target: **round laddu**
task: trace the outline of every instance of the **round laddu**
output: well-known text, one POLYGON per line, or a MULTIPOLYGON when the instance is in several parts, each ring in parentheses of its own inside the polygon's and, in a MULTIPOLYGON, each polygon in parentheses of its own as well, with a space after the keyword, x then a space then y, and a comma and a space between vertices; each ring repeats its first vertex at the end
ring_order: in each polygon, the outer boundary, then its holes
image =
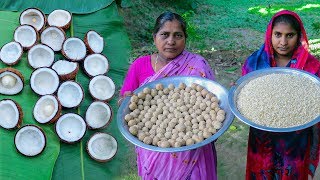
POLYGON ((173 147, 179 147, 198 143, 210 137, 218 131, 222 127, 222 123, 225 118, 223 109, 214 109, 219 106, 217 99, 213 99, 214 95, 209 93, 205 88, 197 84, 193 84, 193 87, 189 87, 184 83, 180 83, 177 88, 173 84, 169 84, 167 88, 163 84, 159 83, 153 88, 145 88, 140 92, 131 96, 129 105, 128 105, 131 112, 124 117, 127 124, 129 132, 145 144, 166 148, 173 147), (217 112, 214 110, 220 110, 217 112), (220 123, 217 119, 221 121, 220 123))

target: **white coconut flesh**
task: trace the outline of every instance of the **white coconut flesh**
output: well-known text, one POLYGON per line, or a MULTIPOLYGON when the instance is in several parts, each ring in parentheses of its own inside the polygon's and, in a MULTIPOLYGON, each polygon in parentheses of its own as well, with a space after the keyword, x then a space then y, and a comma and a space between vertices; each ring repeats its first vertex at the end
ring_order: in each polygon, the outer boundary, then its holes
POLYGON ((58 100, 52 95, 44 95, 46 96, 42 96, 36 103, 34 108, 33 113, 35 120, 39 122, 40 123, 47 123, 54 118, 58 111, 58 100))
POLYGON ((45 21, 45 18, 43 13, 37 9, 31 8, 22 12, 22 14, 20 16, 20 24, 27 24, 33 26, 37 31, 41 30, 44 25, 45 21))
POLYGON ((62 45, 65 39, 65 35, 63 31, 60 29, 56 27, 47 27, 41 34, 41 43, 45 44, 52 48, 55 51, 60 51, 62 49, 62 45))
POLYGON ((59 83, 59 78, 56 72, 53 70, 49 68, 37 68, 32 74, 30 79, 30 83, 31 87, 36 94, 43 95, 52 94, 58 89, 59 83))
POLYGON ((27 48, 29 48, 35 44, 37 40, 37 33, 35 29, 32 26, 28 25, 21 25, 15 30, 14 35, 14 39, 15 41, 20 43, 22 47, 27 48))
POLYGON ((23 127, 16 133, 15 138, 15 144, 18 151, 24 155, 29 156, 35 156, 41 153, 44 149, 46 145, 46 138, 44 133, 38 128, 34 126, 28 125, 27 125, 23 127))
POLYGON ((118 146, 116 139, 110 135, 106 133, 95 133, 89 140, 87 146, 88 151, 92 158, 102 161, 106 161, 112 158, 116 154, 118 146))
POLYGON ((108 100, 114 95, 115 91, 115 85, 113 81, 108 77, 103 75, 98 75, 91 79, 89 85, 89 90, 92 96, 97 99, 102 100, 108 100))
POLYGON ((6 44, 1 48, 0 54, 0 58, 2 62, 3 61, 6 64, 13 64, 19 60, 23 52, 22 46, 19 43, 15 42, 10 42, 6 44))
POLYGON ((23 83, 21 77, 16 74, 12 72, 8 71, 5 71, 0 74, 0 92, 1 94, 12 95, 19 93, 23 88, 23 83))
POLYGON ((28 61, 31 67, 32 66, 33 68, 46 67, 50 67, 52 64, 54 60, 54 52, 51 48, 47 46, 42 44, 39 44, 34 46, 29 50, 28 55, 28 61))
POLYGON ((73 143, 71 142, 75 142, 81 139, 84 135, 86 131, 86 126, 85 122, 82 117, 76 114, 72 113, 67 113, 60 117, 56 123, 56 131, 59 138, 66 142, 73 143))
POLYGON ((90 47, 94 53, 101 53, 103 50, 104 45, 104 41, 103 37, 98 34, 98 33, 94 31, 90 31, 87 33, 87 37, 88 43, 90 47))
POLYGON ((69 22, 70 24, 71 19, 71 15, 68 11, 62 10, 55 10, 51 12, 48 16, 48 24, 51 26, 63 27, 67 25, 69 22))
POLYGON ((109 121, 111 121, 111 108, 107 104, 102 102, 97 101, 92 103, 91 103, 86 112, 85 120, 89 127, 96 129, 101 128, 108 124, 109 121))
POLYGON ((52 70, 53 68, 58 74, 59 75, 65 75, 70 73, 76 70, 77 66, 78 66, 76 62, 72 62, 64 60, 60 60, 56 61, 52 66, 52 70))
POLYGON ((90 76, 94 76, 103 74, 107 73, 107 72, 109 68, 109 63, 106 57, 100 54, 94 54, 87 56, 84 61, 84 66, 85 70, 90 76))
POLYGON ((64 54, 66 57, 67 58, 74 61, 78 61, 84 59, 86 55, 86 51, 87 51, 86 47, 84 43, 81 39, 77 38, 68 38, 63 44, 63 50, 64 54))
POLYGON ((3 100, 1 101, 0 102, 0 126, 6 129, 11 129, 17 126, 18 123, 20 118, 19 111, 17 105, 11 100, 3 100))
POLYGON ((83 99, 84 93, 81 86, 77 83, 73 81, 67 81, 63 83, 59 87, 57 95, 60 102, 62 106, 68 108, 72 108, 77 106, 81 103, 83 99))

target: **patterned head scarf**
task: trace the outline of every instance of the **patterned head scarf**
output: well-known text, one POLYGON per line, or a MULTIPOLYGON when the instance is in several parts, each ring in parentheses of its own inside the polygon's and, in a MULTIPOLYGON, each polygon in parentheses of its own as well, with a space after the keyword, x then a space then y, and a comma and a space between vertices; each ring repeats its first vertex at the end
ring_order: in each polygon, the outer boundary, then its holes
POLYGON ((276 62, 274 56, 274 52, 271 41, 272 35, 272 26, 275 19, 280 16, 285 14, 293 16, 299 23, 301 32, 299 41, 299 45, 294 51, 291 61, 290 67, 305 70, 311 73, 319 75, 320 68, 320 64, 318 60, 311 55, 308 51, 309 46, 307 36, 302 22, 299 16, 294 12, 287 10, 282 10, 275 14, 271 19, 267 27, 265 38, 265 42, 259 50, 255 52, 250 56, 248 58, 245 62, 242 68, 242 76, 254 70, 272 67, 276 67, 276 62))

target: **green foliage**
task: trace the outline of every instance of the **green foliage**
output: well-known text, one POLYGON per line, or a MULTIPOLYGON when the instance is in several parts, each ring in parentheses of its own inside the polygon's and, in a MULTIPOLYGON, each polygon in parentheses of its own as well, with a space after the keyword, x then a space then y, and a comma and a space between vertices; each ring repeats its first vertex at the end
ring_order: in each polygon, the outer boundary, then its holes
POLYGON ((185 20, 187 24, 188 43, 188 45, 189 49, 191 45, 200 40, 201 40, 202 37, 203 36, 198 33, 198 28, 194 22, 193 24, 192 18, 194 17, 195 13, 193 10, 188 10, 182 14, 182 16, 185 20))
POLYGON ((320 32, 320 22, 313 22, 312 25, 314 31, 320 32))

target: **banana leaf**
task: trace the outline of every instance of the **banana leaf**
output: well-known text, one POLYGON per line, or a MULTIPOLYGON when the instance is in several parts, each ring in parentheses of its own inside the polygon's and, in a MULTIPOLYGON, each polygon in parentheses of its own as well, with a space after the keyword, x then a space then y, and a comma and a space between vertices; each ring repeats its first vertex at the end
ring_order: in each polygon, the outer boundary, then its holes
POLYGON ((9 11, 23 11, 23 10, 31 7, 35 7, 40 9, 45 13, 47 14, 51 12, 56 9, 62 9, 67 10, 73 13, 82 14, 91 13, 97 11, 110 5, 113 1, 114 0, 82 0, 78 1, 72 0, 35 0, 1 0, 0 3, 0 10, 9 11))
MULTIPOLYGON (((113 118, 111 123, 107 128, 100 130, 87 130, 85 137, 79 143, 73 144, 67 144, 60 142, 54 133, 52 125, 42 125, 46 132, 52 136, 45 151, 39 156, 32 158, 21 157, 14 149, 13 138, 14 132, 0 129, 0 138, 1 144, 8 144, 9 148, 5 148, 1 145, 0 152, 0 179, 100 179, 118 179, 129 173, 131 166, 135 162, 127 162, 132 155, 133 151, 121 134, 117 127, 116 118, 117 111, 116 96, 109 102, 113 111, 113 118), (118 150, 116 155, 111 161, 104 163, 97 162, 90 158, 86 150, 86 144, 90 136, 96 132, 105 132, 115 137, 118 143, 118 150), (10 157, 6 158, 8 153, 11 153, 10 157)), ((116 85, 116 89, 119 90, 129 64, 128 62, 131 46, 127 34, 123 25, 123 19, 118 13, 116 3, 113 3, 108 7, 89 14, 73 14, 73 21, 70 30, 67 31, 68 36, 78 37, 83 39, 86 32, 90 30, 95 30, 104 37, 105 43, 103 54, 108 58, 110 65, 110 70, 106 75, 113 79, 116 85)), ((36 125, 35 121, 31 116, 33 107, 38 97, 29 89, 29 78, 32 70, 27 64, 25 54, 23 59, 19 64, 14 67, 22 71, 25 76, 26 81, 24 91, 16 96, 10 97, 19 101, 25 113, 30 115, 26 122, 36 125)), ((18 25, 18 21, 19 13, 9 12, 1 12, 0 17, 6 17, 4 25, 0 20, 0 33, 6 32, 5 36, 0 36, 0 46, 12 40, 13 32, 18 25)), ((86 109, 93 100, 88 92, 89 77, 80 69, 76 79, 82 86, 85 91, 85 98, 78 109, 64 110, 64 113, 69 112, 76 112, 84 118, 86 109)), ((56 54, 55 59, 63 58, 61 54, 56 54)), ((7 97, 0 95, 1 100, 7 97)), ((1 63, 1 67, 6 66, 1 63)))
MULTIPOLYGON (((39 97, 32 91, 29 85, 29 80, 32 70, 28 65, 26 55, 25 53, 19 63, 12 68, 14 68, 19 70, 23 75, 25 79, 25 83, 22 92, 17 95, 11 96, 0 95, 0 100, 8 98, 17 101, 22 108, 24 114, 23 123, 22 125, 31 124, 39 125, 45 132, 47 140, 47 145, 44 151, 39 155, 35 157, 27 157, 20 154, 16 151, 14 143, 14 137, 17 130, 6 130, 0 127, 0 179, 50 179, 53 171, 54 165, 59 153, 59 141, 55 134, 51 125, 43 125, 37 124, 32 115, 33 107, 39 97)), ((19 24, 19 13, 15 12, 8 12, 0 11, 0 35, 1 33, 0 42, 0 46, 13 40, 13 34, 14 30, 19 24)), ((0 68, 8 67, 1 62, 0 68)))

